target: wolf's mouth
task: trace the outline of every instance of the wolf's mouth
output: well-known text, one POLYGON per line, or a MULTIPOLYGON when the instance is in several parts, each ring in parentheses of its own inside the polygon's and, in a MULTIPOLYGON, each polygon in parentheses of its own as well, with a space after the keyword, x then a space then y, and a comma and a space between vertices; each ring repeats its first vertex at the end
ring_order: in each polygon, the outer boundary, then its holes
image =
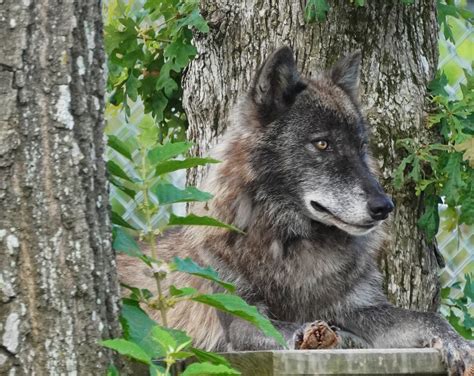
POLYGON ((374 222, 366 224, 359 224, 349 223, 343 220, 334 214, 326 208, 315 201, 311 201, 311 205, 315 210, 328 214, 333 217, 336 221, 341 222, 345 225, 368 230, 372 228, 377 224, 374 222))

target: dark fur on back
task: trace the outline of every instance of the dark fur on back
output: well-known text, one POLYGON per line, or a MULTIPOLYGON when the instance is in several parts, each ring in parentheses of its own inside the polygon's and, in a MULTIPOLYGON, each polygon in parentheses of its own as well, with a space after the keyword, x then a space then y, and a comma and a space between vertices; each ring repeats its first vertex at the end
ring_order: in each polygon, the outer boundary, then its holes
MULTIPOLYGON (((222 278, 235 283, 239 295, 265 313, 284 334, 291 345, 292 332, 304 323, 319 320, 331 321, 360 337, 370 346, 387 347, 419 346, 441 330, 450 338, 455 335, 438 316, 425 322, 424 315, 391 307, 382 292, 380 275, 373 259, 385 236, 381 222, 393 207, 375 178, 375 165, 367 149, 367 132, 364 119, 358 106, 357 92, 360 52, 343 59, 331 70, 312 80, 301 79, 289 49, 283 48, 274 53, 260 69, 250 91, 234 111, 231 126, 212 155, 223 162, 212 168, 202 188, 214 194, 215 198, 207 206, 194 206, 195 214, 210 215, 245 230, 245 235, 216 228, 189 228, 160 240, 159 247, 165 258, 190 256, 198 262, 215 268, 222 278), (323 151, 316 147, 322 140, 330 145, 323 151), (412 329, 416 326, 423 326, 422 333, 412 329)), ((218 314, 210 308, 191 303, 191 307, 184 304, 170 312, 172 325, 187 330, 195 340, 195 345, 215 350, 277 348, 276 344, 242 321, 218 314)), ((128 284, 151 288, 154 284, 150 277, 140 273, 134 260, 120 258, 119 266, 123 280, 128 284)), ((216 289, 210 283, 175 274, 168 282, 181 286, 190 285, 209 291, 216 289)))

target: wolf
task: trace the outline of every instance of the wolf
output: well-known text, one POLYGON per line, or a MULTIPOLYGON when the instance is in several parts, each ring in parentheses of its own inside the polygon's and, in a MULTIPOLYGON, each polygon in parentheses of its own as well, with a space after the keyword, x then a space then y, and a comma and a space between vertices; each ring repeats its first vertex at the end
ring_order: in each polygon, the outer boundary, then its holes
MULTIPOLYGON (((473 345, 460 337, 440 315, 430 312, 417 312, 394 307, 383 294, 381 277, 374 259, 386 236, 383 223, 395 206, 378 182, 376 164, 370 153, 367 127, 358 100, 361 53, 356 52, 342 58, 328 71, 308 80, 299 73, 291 49, 283 46, 270 55, 258 71, 248 93, 243 97, 233 113, 230 126, 213 154, 222 162, 211 169, 203 186, 216 197, 208 204, 195 208, 199 214, 210 215, 240 228, 243 234, 216 228, 189 227, 167 235, 159 241, 160 258, 190 257, 200 264, 212 266, 223 279, 233 282, 239 295, 271 320, 292 348, 308 324, 321 319, 338 328, 343 343, 372 348, 439 347, 451 375, 461 375, 472 362, 473 345)), ((187 331, 195 340, 194 344, 213 351, 279 349, 281 345, 261 333, 249 323, 195 303, 179 303, 169 314, 170 325, 187 331)), ((119 273, 124 283, 152 289, 154 282, 136 260, 124 257, 119 257, 119 273)), ((167 281, 178 286, 192 286, 206 293, 218 290, 211 282, 173 272, 167 281)))

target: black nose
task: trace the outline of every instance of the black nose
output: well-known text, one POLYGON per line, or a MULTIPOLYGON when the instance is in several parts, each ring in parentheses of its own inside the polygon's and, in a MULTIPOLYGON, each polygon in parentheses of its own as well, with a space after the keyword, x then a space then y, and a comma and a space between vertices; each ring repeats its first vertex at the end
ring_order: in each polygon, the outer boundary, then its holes
POLYGON ((389 213, 394 209, 394 205, 391 199, 385 195, 381 196, 374 197, 368 200, 368 207, 370 215, 374 220, 383 220, 387 218, 389 213))

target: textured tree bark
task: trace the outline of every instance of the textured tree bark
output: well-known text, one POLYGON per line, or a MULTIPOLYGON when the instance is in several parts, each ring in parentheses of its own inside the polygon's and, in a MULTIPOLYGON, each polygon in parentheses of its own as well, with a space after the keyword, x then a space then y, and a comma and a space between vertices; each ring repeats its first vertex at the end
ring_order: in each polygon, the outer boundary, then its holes
POLYGON ((119 334, 118 315, 118 285, 115 273, 115 256, 111 247, 106 173, 103 159, 104 147, 103 125, 104 89, 104 61, 100 2, 94 0, 68 1, 53 0, 37 1, 4 0, 0 8, 0 169, 0 375, 101 375, 111 360, 111 353, 100 346, 97 341, 119 334))
MULTIPOLYGON (((193 62, 185 77, 184 101, 189 121, 189 137, 197 143, 195 154, 203 154, 219 140, 219 136, 227 126, 227 116, 237 97, 248 89, 250 80, 262 60, 278 46, 289 45, 294 49, 299 67, 306 76, 332 65, 340 56, 357 49, 362 49, 363 59, 361 84, 363 108, 372 131, 372 148, 380 163, 381 179, 387 191, 393 195, 397 207, 390 225, 391 237, 380 256, 381 269, 386 278, 386 291, 391 301, 402 307, 426 310, 436 308, 438 291, 437 264, 435 254, 416 224, 420 211, 420 204, 411 187, 395 192, 392 186, 393 173, 402 158, 401 151, 395 148, 395 140, 410 137, 421 143, 426 141, 428 133, 424 126, 426 86, 433 76, 437 65, 437 45, 438 31, 434 0, 416 0, 413 5, 404 5, 400 0, 380 1, 368 1, 363 8, 344 0, 330 1, 331 9, 325 22, 308 25, 303 21, 304 1, 247 0, 239 2, 228 0, 202 0, 202 9, 212 29, 208 35, 196 35, 195 40, 199 55, 193 62)), ((199 170, 189 174, 189 181, 194 182, 201 180, 203 171, 199 170)))

